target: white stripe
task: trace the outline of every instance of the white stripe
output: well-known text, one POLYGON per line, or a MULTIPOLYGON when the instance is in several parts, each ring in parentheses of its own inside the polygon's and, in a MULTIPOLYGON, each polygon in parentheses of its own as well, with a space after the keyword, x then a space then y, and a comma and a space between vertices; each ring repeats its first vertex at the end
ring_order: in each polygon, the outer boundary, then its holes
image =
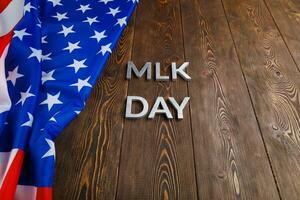
POLYGON ((10 152, 0 152, 0 188, 1 188, 4 178, 6 175, 18 151, 18 149, 12 149, 12 151, 10 152))
POLYGON ((0 95, 0 114, 9 110, 11 106, 11 103, 8 91, 6 78, 5 73, 5 59, 8 49, 9 45, 7 45, 1 57, 0 58, 0 95))
POLYGON ((36 200, 37 191, 37 187, 32 186, 18 185, 16 191, 14 198, 14 200, 36 200))
POLYGON ((5 35, 11 31, 18 22, 19 22, 23 15, 24 4, 24 0, 13 0, 5 9, 1 14, 0 12, 0 37, 5 35))

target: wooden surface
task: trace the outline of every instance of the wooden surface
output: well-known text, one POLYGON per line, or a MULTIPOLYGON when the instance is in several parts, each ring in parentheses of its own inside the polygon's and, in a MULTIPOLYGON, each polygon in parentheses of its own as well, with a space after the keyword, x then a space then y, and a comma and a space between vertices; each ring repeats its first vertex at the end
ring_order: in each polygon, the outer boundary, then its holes
POLYGON ((141 0, 139 5, 106 66, 105 70, 92 92, 85 109, 66 129, 56 141, 57 163, 54 190, 54 199, 62 200, 77 199, 105 200, 158 199, 168 200, 179 199, 185 200, 202 199, 258 199, 267 200, 300 198, 300 34, 300 1, 293 0, 141 0), (145 119, 131 120, 124 119, 125 99, 127 95, 135 95, 144 96, 152 106, 157 96, 167 97, 172 96, 181 101, 185 96, 191 96, 190 102, 184 111, 184 120, 168 120, 161 116, 157 116, 152 120, 145 119), (126 64, 130 59, 140 68, 146 61, 161 62, 163 74, 168 74, 170 62, 180 63, 187 61, 191 63, 187 72, 192 76, 192 81, 188 83, 180 79, 173 82, 159 82, 140 79, 125 80, 126 64))

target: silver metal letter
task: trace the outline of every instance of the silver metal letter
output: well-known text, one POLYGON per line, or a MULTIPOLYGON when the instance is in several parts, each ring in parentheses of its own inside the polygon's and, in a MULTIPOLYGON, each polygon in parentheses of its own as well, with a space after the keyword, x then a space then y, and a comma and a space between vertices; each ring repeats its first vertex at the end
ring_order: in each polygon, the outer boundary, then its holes
POLYGON ((171 66, 172 68, 172 80, 176 80, 177 79, 177 75, 178 73, 180 77, 181 76, 184 80, 189 81, 191 80, 191 78, 184 70, 189 66, 189 62, 184 62, 177 70, 176 65, 176 63, 173 62, 171 66))
POLYGON ((152 119, 154 118, 156 113, 158 113, 165 114, 168 119, 172 119, 173 118, 171 113, 163 97, 158 97, 156 100, 154 105, 148 117, 148 118, 152 119), (162 109, 159 109, 159 107, 161 104, 162 109))
POLYGON ((156 62, 155 67, 156 72, 155 70, 155 76, 156 80, 161 81, 168 81, 169 79, 169 77, 167 76, 161 76, 160 71, 161 71, 161 67, 159 62, 156 62))
POLYGON ((181 104, 179 106, 176 100, 172 97, 169 97, 169 100, 172 104, 175 109, 176 109, 177 113, 177 118, 179 119, 183 119, 183 111, 190 98, 191 97, 185 97, 181 104))
POLYGON ((129 80, 130 79, 131 79, 132 74, 132 70, 137 77, 141 78, 146 71, 147 71, 147 74, 146 79, 149 80, 151 79, 151 62, 146 62, 145 64, 140 71, 136 68, 135 64, 131 61, 128 61, 127 70, 126 78, 129 80))
POLYGON ((128 96, 127 99, 125 115, 126 118, 134 119, 135 118, 141 118, 145 116, 147 114, 149 106, 146 100, 146 99, 143 98, 138 96, 128 96), (132 113, 132 102, 135 101, 139 101, 143 106, 143 110, 139 113, 132 113))

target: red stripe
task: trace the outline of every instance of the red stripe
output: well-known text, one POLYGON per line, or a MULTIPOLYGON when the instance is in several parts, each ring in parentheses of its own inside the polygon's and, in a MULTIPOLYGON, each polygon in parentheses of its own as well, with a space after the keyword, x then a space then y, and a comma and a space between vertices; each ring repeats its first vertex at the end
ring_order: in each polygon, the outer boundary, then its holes
POLYGON ((13 31, 10 32, 4 36, 0 37, 0 57, 1 57, 4 51, 4 50, 8 44, 9 44, 11 40, 13 35, 13 31))
POLYGON ((1 0, 0 3, 0 13, 2 13, 2 12, 9 4, 12 0, 1 0))
POLYGON ((52 188, 50 187, 38 187, 37 191, 36 200, 52 200, 52 188))
POLYGON ((0 189, 0 199, 7 200, 13 200, 14 198, 14 196, 18 182, 22 165, 24 156, 24 152, 22 150, 18 150, 18 151, 11 165, 8 170, 6 175, 2 183, 2 187, 0 189))

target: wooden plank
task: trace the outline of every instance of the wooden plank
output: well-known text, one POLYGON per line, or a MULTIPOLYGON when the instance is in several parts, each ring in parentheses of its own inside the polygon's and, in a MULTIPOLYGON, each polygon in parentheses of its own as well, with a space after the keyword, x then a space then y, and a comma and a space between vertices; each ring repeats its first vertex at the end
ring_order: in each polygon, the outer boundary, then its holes
POLYGON ((298 67, 299 70, 300 68, 300 33, 299 35, 300 29, 300 2, 295 0, 265 0, 266 4, 280 31, 290 51, 298 67))
MULTIPOLYGON (((188 107, 184 111, 184 120, 168 120, 161 116, 156 116, 154 120, 142 119, 125 121, 125 128, 122 146, 120 173, 118 187, 117 199, 190 199, 188 200, 197 199, 196 192, 196 186, 194 170, 192 140, 189 113, 188 107)), ((163 73, 168 75, 171 62, 176 62, 180 64, 184 61, 184 55, 180 15, 180 7, 178 0, 166 0, 162 1, 140 1, 136 23, 134 42, 133 59, 138 68, 142 67, 146 61, 161 62, 163 73)), ((138 95, 146 98, 150 105, 153 105, 156 96, 162 96, 164 97, 173 96, 180 101, 187 95, 187 86, 186 82, 180 79, 173 82, 163 82, 147 81, 143 79, 132 79, 129 84, 129 95, 138 95)))
POLYGON ((189 91, 191 98, 191 113, 192 125, 195 149, 195 157, 198 186, 199 199, 279 199, 279 195, 277 190, 268 159, 257 123, 243 76, 238 60, 230 32, 223 9, 221 1, 215 0, 206 1, 204 0, 181 0, 186 58, 193 65, 188 69, 194 78, 189 84, 189 91))
POLYGON ((126 63, 131 57, 134 27, 134 14, 128 27, 124 31, 113 53, 110 58, 102 75, 92 92, 85 109, 68 127, 59 137, 57 141, 57 169, 54 187, 54 199, 97 199, 114 200, 116 195, 117 182, 121 142, 124 124, 123 113, 124 100, 127 93, 128 82, 124 78, 126 63))
POLYGON ((223 0, 225 9, 235 43, 237 48, 238 55, 249 89, 257 117, 270 158, 275 177, 276 177, 280 192, 283 199, 298 199, 300 195, 300 183, 299 179, 300 175, 300 106, 300 74, 275 24, 264 3, 259 0, 250 0, 246 1, 234 0, 223 0))

